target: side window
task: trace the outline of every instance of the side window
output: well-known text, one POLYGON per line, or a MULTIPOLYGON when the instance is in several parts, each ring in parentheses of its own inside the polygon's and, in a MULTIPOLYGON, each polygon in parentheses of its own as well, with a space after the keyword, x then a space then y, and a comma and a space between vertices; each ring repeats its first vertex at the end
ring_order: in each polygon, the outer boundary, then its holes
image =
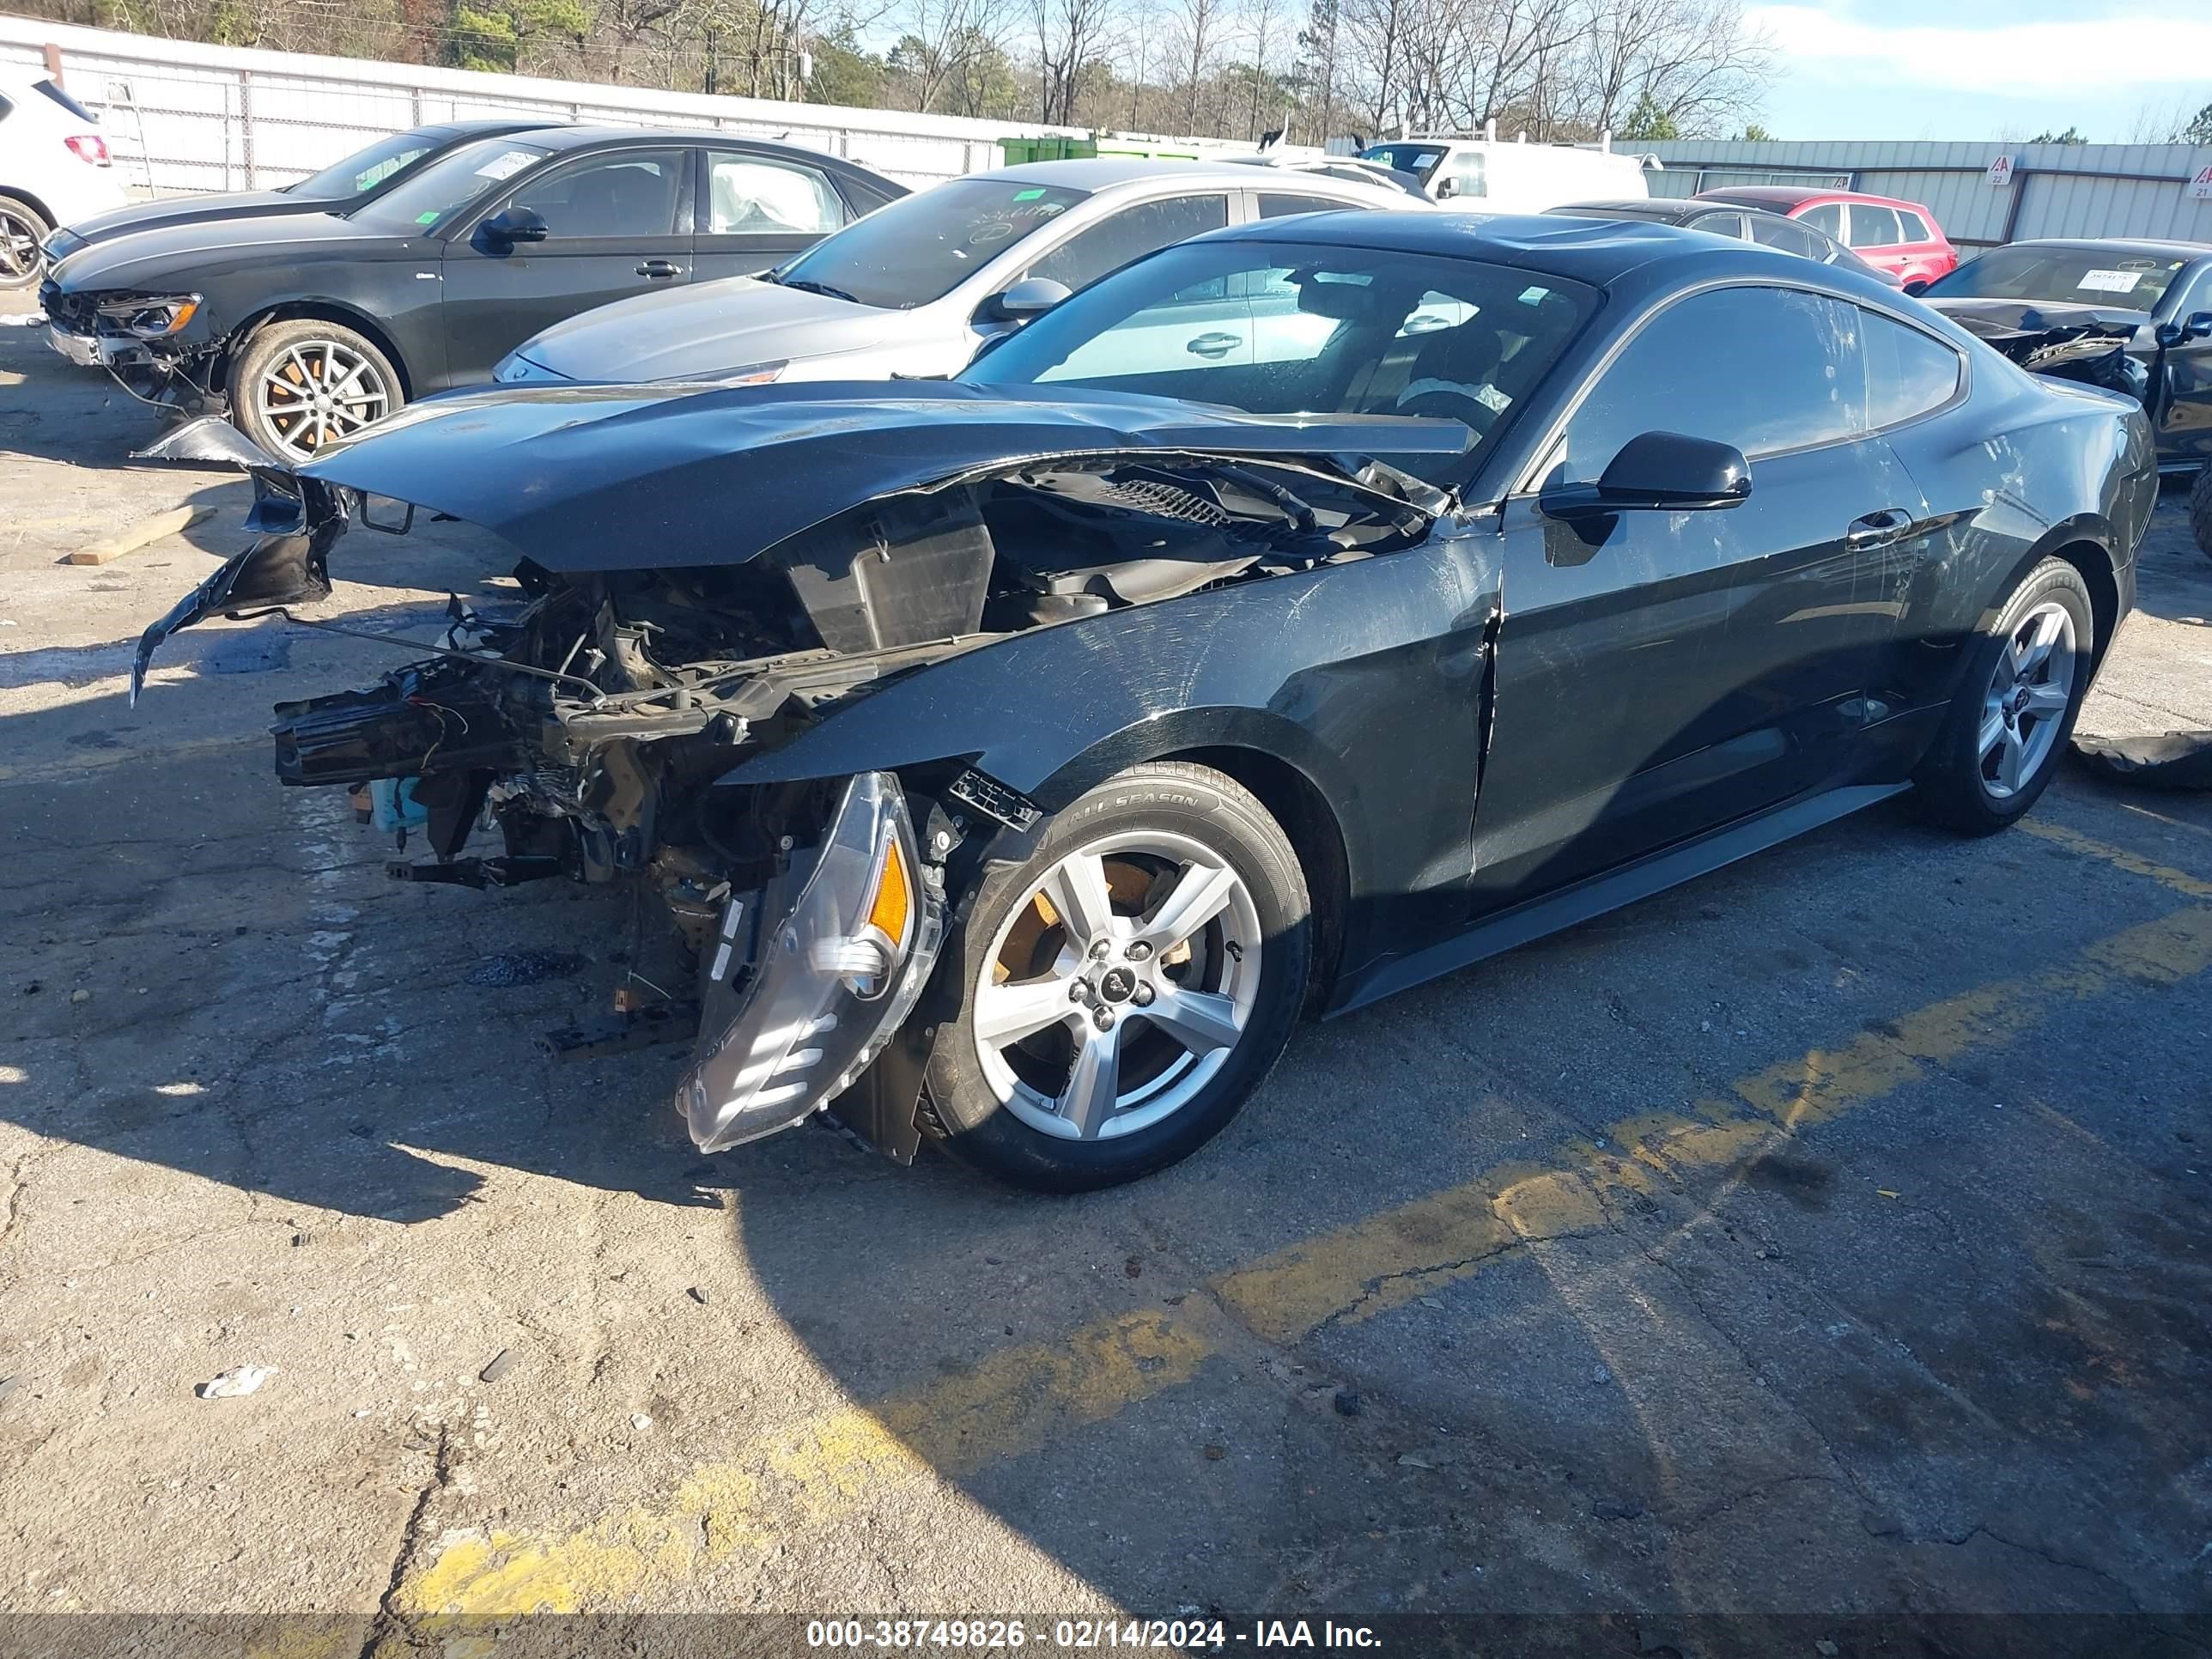
POLYGON ((716 234, 823 234, 841 228, 847 219, 843 203, 823 174, 812 168, 743 155, 711 151, 708 157, 707 232, 716 234))
POLYGON ((1058 281, 1074 291, 1139 257, 1228 223, 1226 194, 1173 198, 1139 204, 1113 214, 1080 231, 1036 262, 1024 275, 1058 281))
POLYGON ((1882 315, 1861 310, 1858 323, 1865 367, 1869 427, 1877 429, 1923 415, 1948 401, 1959 387, 1962 365, 1956 352, 1939 341, 1882 315))
POLYGON ((1690 222, 1687 228, 1709 234, 1739 240, 1745 240, 1744 216, 1739 214, 1729 212, 1705 215, 1690 222))
POLYGON ((1850 205, 1850 225, 1849 245, 1854 248, 1881 247, 1896 246, 1902 240, 1896 211, 1891 208, 1854 203, 1850 205))
POLYGON ((1858 308, 1797 289, 1733 286, 1701 293, 1674 304, 1644 325, 1614 360, 1568 423, 1563 483, 1593 483, 1627 441, 1656 428, 1728 443, 1750 456, 1849 439, 1863 428, 1865 371, 1856 339, 1858 308), (1746 362, 1759 365, 1755 375, 1742 372, 1746 362))
POLYGON ((1840 241, 1844 238, 1844 204, 1836 203, 1825 203, 1793 216, 1800 222, 1814 228, 1840 241))
POLYGON ((516 192, 508 204, 528 207, 544 216, 552 238, 660 237, 675 234, 680 179, 690 157, 685 150, 672 150, 627 151, 589 158, 556 170, 516 192))
POLYGON ((1751 238, 1758 244, 1798 256, 1824 261, 1829 257, 1829 247, 1816 234, 1798 222, 1771 215, 1750 215, 1751 238))
POLYGON ((1344 210, 1363 205, 1346 203, 1326 198, 1262 191, 1258 196, 1258 216, 1262 219, 1317 212, 1344 210))
POLYGON ((1455 198, 1486 198, 1486 154, 1477 149, 1455 153, 1445 164, 1442 175, 1453 180, 1455 198))
POLYGON ((1917 213, 1899 210, 1898 216, 1903 240, 1909 242, 1923 242, 1934 240, 1926 222, 1917 213))

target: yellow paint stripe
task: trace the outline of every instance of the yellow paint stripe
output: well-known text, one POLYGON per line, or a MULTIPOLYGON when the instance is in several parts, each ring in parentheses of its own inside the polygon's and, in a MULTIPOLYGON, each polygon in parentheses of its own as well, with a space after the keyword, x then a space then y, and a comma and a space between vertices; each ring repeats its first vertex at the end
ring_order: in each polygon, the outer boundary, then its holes
POLYGON ((1522 1243, 1601 1229, 1613 1196, 1737 1167, 1765 1143, 1880 1100, 1970 1051, 2002 1046, 2061 1005, 2141 984, 2171 985, 2212 969, 2212 908, 2193 908, 2098 940, 2065 966, 1936 1001, 1850 1041, 1738 1079, 1724 1095, 1621 1121, 1597 1142, 1566 1146, 1557 1166, 1513 1165, 1293 1245, 1219 1277, 1211 1285, 1224 1314, 1196 1297, 1176 1310, 1107 1317, 1057 1341, 1002 1349, 969 1371, 870 1407, 842 1407, 725 1462, 699 1466, 664 1507, 635 1506, 574 1533, 472 1533, 453 1539, 400 1588, 399 1607, 418 1620, 576 1609, 635 1595, 652 1583, 680 1581, 736 1554, 761 1553, 781 1534, 836 1521, 885 1487, 909 1480, 960 1479, 1192 1380, 1208 1359, 1252 1334, 1277 1344, 1296 1341, 1333 1321, 1363 1321, 1476 1272, 1522 1243))
POLYGON ((2127 872, 2148 878, 2176 892, 2192 898, 2212 897, 2212 883, 2172 867, 2158 864, 2129 850, 2093 839, 2058 823, 2027 817, 2014 826, 2023 832, 2081 855, 2102 861, 2127 872))

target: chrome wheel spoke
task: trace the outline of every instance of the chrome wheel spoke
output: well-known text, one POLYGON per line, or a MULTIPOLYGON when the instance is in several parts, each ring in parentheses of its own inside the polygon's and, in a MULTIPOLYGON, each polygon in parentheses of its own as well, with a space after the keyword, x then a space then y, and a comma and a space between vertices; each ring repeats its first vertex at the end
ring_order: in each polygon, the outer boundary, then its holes
POLYGON ((2046 718, 2053 717, 2063 713, 2070 700, 2070 686, 2057 683, 2046 683, 2028 687, 2026 713, 2046 718))
POLYGON ((1122 1029, 1119 1024, 1104 1030, 1091 1030, 1078 1045, 1068 1081, 1054 1104, 1059 1115, 1074 1127, 1080 1139, 1096 1139, 1115 1110, 1120 1091, 1120 1049, 1122 1029))
POLYGON ((2016 667, 2016 678, 2024 679, 2032 677, 2050 658, 2063 626, 2063 613, 2053 610, 2037 616, 2024 632, 2016 667))
POLYGON ((1997 754, 1996 783, 2008 793, 2016 791, 2020 786, 2024 771, 2025 747, 2018 731, 2007 727, 1997 754))
POLYGON ((1087 851, 1077 853, 1062 860, 1047 878, 1042 892, 1078 950, 1086 949, 1098 940, 1110 939, 1116 930, 1102 858, 1087 851))
POLYGON ((1056 977, 1023 982, 987 986, 978 996, 975 1018, 975 1034, 980 1040, 1003 1048, 1084 1012, 1070 997, 1069 981, 1056 977))
POLYGON ((1218 994, 1190 990, 1176 987, 1163 987, 1149 1006, 1143 1008, 1139 1015, 1194 1054, 1204 1054, 1233 1046, 1243 1032, 1243 1017, 1229 997, 1218 994))
POLYGON ((1185 942, 1226 908, 1241 884, 1234 872, 1224 866, 1212 866, 1194 864, 1184 870, 1151 918, 1138 926, 1137 937, 1163 955, 1185 942))

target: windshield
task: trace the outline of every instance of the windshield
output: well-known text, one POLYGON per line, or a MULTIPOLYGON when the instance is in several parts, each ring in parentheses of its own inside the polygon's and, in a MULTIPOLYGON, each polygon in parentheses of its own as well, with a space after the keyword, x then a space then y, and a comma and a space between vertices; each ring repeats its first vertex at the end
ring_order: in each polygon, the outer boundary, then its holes
POLYGON ((1027 185, 1004 178, 951 180, 895 201, 828 237, 775 273, 786 285, 811 287, 877 308, 905 309, 935 301, 1006 250, 1036 234, 1089 194, 1073 189, 1027 185))
POLYGON ((435 149, 440 141, 419 133, 404 133, 383 138, 286 187, 287 191, 306 200, 339 202, 385 184, 435 149))
POLYGON ((2021 246, 1995 249, 1954 270, 1924 289, 1922 298, 1997 298, 2081 304, 2149 312, 2154 310, 2186 262, 2183 258, 2125 253, 2118 250, 2021 246))
POLYGON ((1372 145, 1361 152, 1362 158, 1413 174, 1425 183, 1447 152, 1444 145, 1400 143, 1372 145))
POLYGON ((1473 455, 1382 457, 1436 483, 1464 483, 1596 307, 1593 290, 1548 276, 1465 260, 1369 249, 1237 240, 1179 245, 1129 266, 1076 295, 988 352, 957 378, 971 384, 1011 387, 1061 386, 1164 397, 1265 414, 1375 414, 1458 419, 1475 434, 1473 455))
POLYGON ((501 182, 512 179, 551 153, 545 149, 500 137, 468 144, 414 168, 383 194, 353 212, 354 220, 374 228, 409 234, 433 229, 501 182))

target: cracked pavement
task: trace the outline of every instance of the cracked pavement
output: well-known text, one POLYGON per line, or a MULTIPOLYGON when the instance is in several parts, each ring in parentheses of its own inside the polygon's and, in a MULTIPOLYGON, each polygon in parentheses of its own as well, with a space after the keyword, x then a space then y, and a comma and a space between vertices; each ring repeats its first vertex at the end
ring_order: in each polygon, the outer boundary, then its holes
MULTIPOLYGON (((933 1158, 903 1172, 814 1128, 702 1160, 667 1107, 675 1049, 556 1067, 532 1037, 601 1007, 629 949, 618 907, 553 884, 493 895, 392 883, 339 793, 279 790, 263 735, 270 702, 371 679, 386 659, 359 641, 213 625, 128 708, 118 672, 137 631, 240 544, 246 489, 223 473, 128 466, 152 418, 46 353, 31 330, 0 326, 0 822, 9 843, 0 1066, 0 1613, 21 1637, 97 1613, 319 1615, 282 1650, 294 1655, 437 1650, 448 1618, 556 1613, 1373 1614, 1412 1611, 1602 1615, 1620 1651, 1800 1651, 1884 1616, 1942 1652, 2007 1651, 1977 1613, 2030 1616, 2054 1652, 2063 1618, 2136 1614, 2159 1639, 2201 1642, 2212 1601, 2212 799, 2125 792, 2069 772, 2023 831, 1966 843, 1881 810, 1540 945, 1301 1034, 1262 1096, 1209 1152, 1135 1188, 1056 1203, 1008 1194, 933 1158), (106 567, 60 566, 67 551, 185 501, 217 507, 208 522, 106 567), (277 1368, 250 1397, 201 1401, 195 1386, 245 1363, 277 1368)), ((2212 575, 2169 491, 2143 559, 2142 600, 2087 720, 2106 733, 2212 721, 2212 575)), ((349 547, 331 605, 425 634, 449 589, 492 598, 500 566, 455 526, 349 547)))

